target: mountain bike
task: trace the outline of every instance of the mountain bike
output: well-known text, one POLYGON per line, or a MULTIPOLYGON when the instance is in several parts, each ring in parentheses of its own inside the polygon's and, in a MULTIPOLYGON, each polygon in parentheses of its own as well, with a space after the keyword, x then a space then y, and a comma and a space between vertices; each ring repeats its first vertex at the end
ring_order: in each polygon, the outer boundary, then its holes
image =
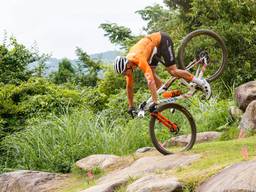
MULTIPOLYGON (((147 112, 150 116, 149 131, 152 142, 156 149, 161 153, 165 155, 175 152, 190 150, 193 146, 196 140, 196 124, 192 115, 186 108, 176 102, 179 100, 189 99, 198 92, 199 88, 193 83, 189 83, 183 79, 172 77, 157 90, 158 97, 164 97, 160 99, 155 112, 149 112, 149 108, 152 103, 152 97, 140 104, 138 109, 133 114, 139 117, 145 117, 147 112), (179 89, 171 89, 172 86, 178 83, 179 89)), ((200 29, 192 32, 185 36, 178 51, 178 67, 189 71, 198 78, 205 77, 209 83, 217 79, 222 73, 227 61, 227 50, 223 40, 216 32, 204 29, 200 29)), ((163 63, 160 57, 159 61, 163 63)))

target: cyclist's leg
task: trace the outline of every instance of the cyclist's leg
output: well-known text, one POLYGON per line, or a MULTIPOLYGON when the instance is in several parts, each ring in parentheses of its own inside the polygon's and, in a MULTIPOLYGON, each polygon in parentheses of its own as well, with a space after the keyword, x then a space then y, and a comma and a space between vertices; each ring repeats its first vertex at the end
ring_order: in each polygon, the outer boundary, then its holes
POLYGON ((172 76, 185 79, 185 80, 190 82, 191 81, 193 80, 194 76, 192 74, 185 70, 178 69, 176 66, 176 64, 174 64, 168 67, 166 67, 166 69, 172 76))
POLYGON ((152 55, 150 61, 151 61, 150 64, 149 64, 153 73, 154 79, 156 84, 156 88, 158 89, 162 86, 162 82, 156 73, 156 69, 158 65, 159 59, 158 61, 158 57, 160 57, 157 52, 158 50, 153 54, 155 55, 152 55))
POLYGON ((151 65, 151 69, 153 73, 153 74, 157 89, 158 89, 162 86, 162 82, 159 77, 156 73, 156 67, 152 67, 151 65))
POLYGON ((161 33, 161 42, 159 48, 161 56, 164 58, 166 68, 169 73, 173 76, 180 78, 182 78, 190 82, 194 82, 195 83, 201 87, 205 93, 207 99, 209 99, 211 95, 211 88, 208 82, 204 79, 200 79, 193 76, 192 74, 185 70, 177 69, 175 62, 174 51, 173 47, 173 43, 170 37, 165 33, 161 33))
POLYGON ((161 41, 159 47, 159 52, 163 58, 165 63, 166 64, 164 64, 167 70, 171 75, 175 77, 182 78, 188 81, 192 81, 193 77, 194 76, 187 71, 178 69, 177 69, 175 60, 175 56, 173 43, 171 39, 167 33, 161 32, 161 41))

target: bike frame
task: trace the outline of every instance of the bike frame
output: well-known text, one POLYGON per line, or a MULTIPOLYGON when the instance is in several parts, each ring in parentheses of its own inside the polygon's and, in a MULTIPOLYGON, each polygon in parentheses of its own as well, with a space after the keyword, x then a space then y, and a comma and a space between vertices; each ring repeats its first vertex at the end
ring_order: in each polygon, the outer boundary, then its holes
MULTIPOLYGON (((187 86, 189 90, 187 93, 177 96, 159 100, 159 102, 160 104, 165 103, 173 103, 181 99, 186 99, 192 97, 195 93, 197 91, 195 83, 189 83, 185 80, 181 78, 180 80, 183 85, 187 86)), ((208 62, 206 56, 205 56, 201 58, 197 60, 198 59, 193 60, 186 68, 187 71, 194 67, 197 67, 196 72, 194 76, 198 78, 202 78, 204 74, 206 68, 208 64, 208 62)), ((148 111, 149 104, 153 103, 152 102, 152 97, 151 97, 146 101, 139 105, 139 111, 137 115, 139 117, 143 117, 145 116, 145 112, 148 111)), ((172 77, 164 84, 157 90, 157 94, 159 95, 168 89, 169 89, 173 82, 174 82, 179 78, 173 77, 172 77)), ((167 124, 171 125, 170 124, 170 123, 166 121, 163 123, 162 121, 162 123, 168 127, 167 124)), ((156 116, 159 121, 161 122, 162 120, 163 118, 159 117, 156 116)))

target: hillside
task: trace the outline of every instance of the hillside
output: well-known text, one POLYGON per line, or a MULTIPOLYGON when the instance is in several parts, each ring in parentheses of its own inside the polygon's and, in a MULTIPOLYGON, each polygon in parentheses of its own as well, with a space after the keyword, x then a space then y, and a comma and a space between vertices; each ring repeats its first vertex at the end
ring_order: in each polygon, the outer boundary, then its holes
POLYGON ((98 59, 104 62, 105 63, 112 63, 114 60, 116 56, 120 55, 120 51, 107 51, 105 52, 93 54, 89 55, 94 59, 98 59))
MULTIPOLYGON (((107 51, 105 52, 98 53, 92 54, 90 56, 91 58, 97 60, 101 60, 103 63, 108 64, 112 64, 116 56, 117 56, 121 53, 118 51, 107 51)), ((52 58, 48 58, 50 59, 46 61, 46 70, 45 72, 46 76, 53 72, 57 71, 58 69, 58 63, 63 59, 51 57, 52 58)), ((78 60, 74 59, 69 59, 75 68, 77 64, 76 64, 78 60)), ((36 62, 29 64, 29 68, 32 69, 36 67, 37 63, 36 62)))

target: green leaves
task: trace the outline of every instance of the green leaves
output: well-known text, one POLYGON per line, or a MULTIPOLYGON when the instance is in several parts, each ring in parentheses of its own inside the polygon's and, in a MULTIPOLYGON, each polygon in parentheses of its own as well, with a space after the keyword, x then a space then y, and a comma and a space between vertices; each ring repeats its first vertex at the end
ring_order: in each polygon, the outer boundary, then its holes
POLYGON ((75 71, 70 61, 66 58, 63 58, 59 64, 59 68, 58 71, 51 74, 51 78, 52 78, 54 83, 58 84, 62 84, 70 82, 73 82, 75 78, 75 71))
POLYGON ((103 29, 105 32, 104 36, 110 37, 109 38, 111 43, 118 45, 121 45, 122 48, 127 48, 132 45, 130 44, 136 43, 133 41, 137 40, 136 37, 131 34, 131 30, 129 28, 122 26, 120 26, 115 23, 101 23, 99 27, 103 29))
POLYGON ((77 90, 69 88, 58 86, 42 78, 32 78, 27 82, 25 82, 18 86, 12 85, 0 85, 0 130, 2 137, 15 132, 24 128, 28 124, 28 120, 39 116, 44 117, 53 114, 59 115, 63 113, 64 109, 68 108, 70 110, 75 107, 79 108, 82 107, 83 98, 84 96, 77 90))
POLYGON ((7 83, 19 84, 24 81, 26 81, 30 76, 31 78, 31 73, 27 68, 28 64, 33 62, 39 58, 38 54, 36 52, 29 50, 23 45, 18 43, 16 39, 14 37, 10 37, 10 44, 8 45, 0 45, 0 82, 7 83))

